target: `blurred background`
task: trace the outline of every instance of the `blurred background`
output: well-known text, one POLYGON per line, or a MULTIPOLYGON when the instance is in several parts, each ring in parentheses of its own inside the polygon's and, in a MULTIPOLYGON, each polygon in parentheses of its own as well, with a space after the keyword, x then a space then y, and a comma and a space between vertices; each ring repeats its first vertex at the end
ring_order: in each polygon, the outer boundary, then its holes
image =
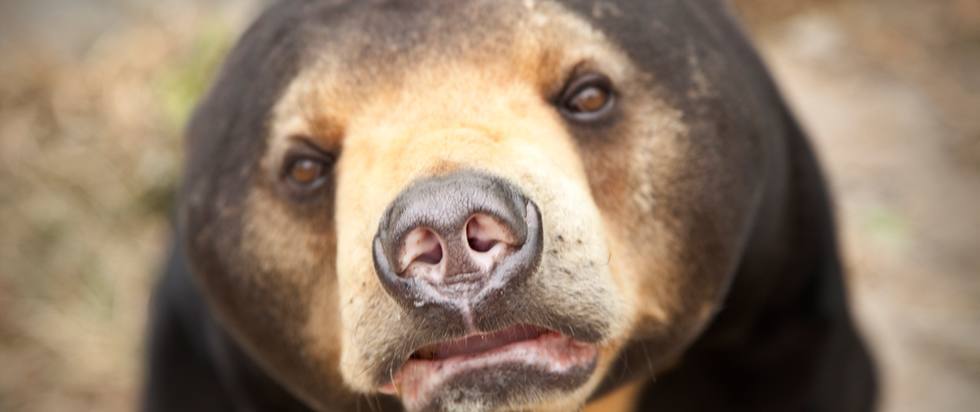
MULTIPOLYGON (((260 8, 262 0, 235 1, 149 0, 4 0, 0 2, 0 411, 132 411, 138 396, 144 323, 149 292, 166 247, 174 190, 181 162, 181 128, 226 51, 260 8)), ((980 402, 980 22, 980 0, 733 0, 756 44, 814 141, 833 188, 856 318, 879 360, 883 390, 880 406, 883 411, 976 411, 980 402)))

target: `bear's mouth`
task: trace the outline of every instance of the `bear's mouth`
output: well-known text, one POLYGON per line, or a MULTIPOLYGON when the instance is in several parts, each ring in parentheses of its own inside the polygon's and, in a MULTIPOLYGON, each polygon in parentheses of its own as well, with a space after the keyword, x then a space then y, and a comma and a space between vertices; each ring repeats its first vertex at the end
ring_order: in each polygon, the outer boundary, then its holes
MULTIPOLYGON (((472 334, 459 339, 439 342, 424 346, 416 350, 387 383, 380 388, 381 393, 397 395, 409 410, 417 410, 438 402, 441 392, 481 393, 496 398, 500 401, 527 393, 574 389, 586 382, 594 369, 598 351, 596 345, 578 341, 554 331, 532 325, 515 325, 492 333, 472 334)), ((459 400, 459 393, 449 395, 459 400)))

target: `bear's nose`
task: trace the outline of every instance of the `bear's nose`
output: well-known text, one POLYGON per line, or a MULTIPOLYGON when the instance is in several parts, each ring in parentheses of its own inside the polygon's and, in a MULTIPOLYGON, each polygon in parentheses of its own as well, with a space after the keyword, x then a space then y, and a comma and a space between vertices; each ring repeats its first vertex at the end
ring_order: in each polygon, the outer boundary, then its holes
POLYGON ((522 282, 535 270, 540 259, 542 231, 539 208, 511 184, 501 179, 479 173, 467 171, 420 180, 409 186, 389 206, 380 223, 374 243, 374 264, 381 283, 390 295, 407 307, 418 307, 427 303, 474 304, 481 300, 481 296, 491 292, 499 293, 522 282))

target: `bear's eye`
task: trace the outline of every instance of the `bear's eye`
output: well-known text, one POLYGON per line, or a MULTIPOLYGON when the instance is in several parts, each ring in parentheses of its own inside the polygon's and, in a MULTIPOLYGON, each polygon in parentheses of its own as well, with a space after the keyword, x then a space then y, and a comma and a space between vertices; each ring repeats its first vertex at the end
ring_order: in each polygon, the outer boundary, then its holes
POLYGON ((313 159, 305 158, 301 158, 294 161, 291 165, 289 171, 289 177, 292 182, 296 184, 305 186, 313 184, 323 176, 323 172, 325 168, 324 164, 313 159))
POLYGON ((586 73, 571 80, 562 92, 560 100, 560 108, 565 116, 578 121, 588 122, 602 119, 610 112, 614 102, 614 95, 611 82, 607 76, 596 73, 586 73))
POLYGON ((292 192, 299 194, 311 192, 323 186, 328 179, 333 161, 332 156, 307 143, 303 142, 290 150, 283 161, 282 178, 292 192))

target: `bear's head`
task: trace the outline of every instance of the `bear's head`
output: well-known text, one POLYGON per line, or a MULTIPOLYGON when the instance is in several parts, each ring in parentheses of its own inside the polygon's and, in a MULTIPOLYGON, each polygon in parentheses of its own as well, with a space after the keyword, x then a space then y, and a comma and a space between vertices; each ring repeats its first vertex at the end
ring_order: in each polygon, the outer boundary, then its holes
POLYGON ((699 335, 720 308, 753 233, 767 190, 765 180, 784 147, 777 137, 782 113, 765 86, 765 75, 727 16, 713 2, 471 1, 286 1, 269 9, 238 43, 190 125, 180 224, 194 272, 221 324, 263 369, 311 406, 324 408, 360 393, 397 396, 407 409, 575 409, 604 384, 637 373, 655 373, 668 367, 699 335), (641 354, 626 372, 620 367, 627 354, 641 354))

